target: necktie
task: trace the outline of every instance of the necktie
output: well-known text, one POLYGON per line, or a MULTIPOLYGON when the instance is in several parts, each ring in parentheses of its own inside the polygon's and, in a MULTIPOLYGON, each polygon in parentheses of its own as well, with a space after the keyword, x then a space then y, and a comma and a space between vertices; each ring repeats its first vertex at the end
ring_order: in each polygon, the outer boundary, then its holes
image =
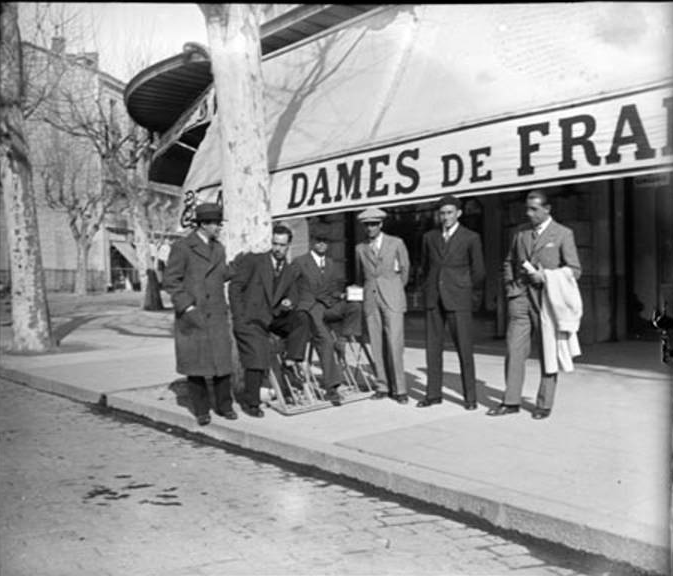
POLYGON ((324 273, 325 267, 325 259, 324 257, 320 257, 319 266, 321 273, 324 273))
POLYGON ((448 230, 445 230, 443 234, 443 238, 445 243, 449 241, 450 237, 450 234, 448 230))
POLYGON ((282 260, 275 260, 275 270, 274 272, 276 276, 280 275, 280 274, 282 270, 283 264, 282 260))

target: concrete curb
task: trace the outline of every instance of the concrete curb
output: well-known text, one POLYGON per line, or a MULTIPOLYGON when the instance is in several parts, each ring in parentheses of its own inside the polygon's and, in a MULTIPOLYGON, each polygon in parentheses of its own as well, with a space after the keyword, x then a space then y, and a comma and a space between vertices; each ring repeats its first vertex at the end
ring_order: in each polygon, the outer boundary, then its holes
POLYGON ((487 521, 497 527, 512 530, 573 548, 585 552, 597 554, 651 572, 667 574, 668 550, 644 542, 576 521, 556 517, 534 509, 545 510, 545 501, 534 501, 527 495, 507 493, 507 500, 517 502, 513 505, 496 500, 491 487, 405 463, 399 462, 332 444, 311 440, 275 431, 273 438, 253 421, 241 419, 231 424, 217 418, 207 428, 196 425, 192 416, 180 413, 147 403, 140 403, 116 394, 109 395, 107 403, 109 407, 138 415, 249 450, 274 456, 290 462, 314 467, 320 470, 356 480, 456 512, 466 513, 487 521))
MULTIPOLYGON (((0 367, 0 377, 50 393, 87 403, 106 404, 109 408, 129 413, 246 449, 356 480, 456 512, 466 513, 485 520, 497 527, 512 530, 585 552, 596 554, 651 572, 667 574, 669 553, 667 549, 573 519, 573 512, 569 507, 566 519, 544 513, 547 503, 540 499, 507 490, 506 498, 492 486, 446 474, 326 442, 314 441, 277 431, 272 436, 255 422, 242 418, 230 424, 218 419, 206 428, 197 426, 192 416, 181 409, 171 410, 151 401, 140 402, 128 397, 132 390, 115 391, 109 394, 98 393, 46 378, 34 376, 17 370, 0 367)), ((595 524, 609 523, 610 518, 597 518, 595 524)))

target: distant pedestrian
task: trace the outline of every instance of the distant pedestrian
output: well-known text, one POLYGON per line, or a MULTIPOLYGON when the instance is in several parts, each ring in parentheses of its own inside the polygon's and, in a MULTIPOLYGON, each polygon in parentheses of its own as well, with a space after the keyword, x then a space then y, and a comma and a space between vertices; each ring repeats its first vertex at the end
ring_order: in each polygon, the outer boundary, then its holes
POLYGON ((377 399, 385 398, 391 393, 393 398, 402 404, 408 403, 407 389, 403 358, 404 354, 404 315, 407 307, 405 289, 408 280, 410 263, 406 247, 401 238, 383 233, 382 229, 383 221, 387 215, 383 210, 376 208, 369 208, 358 214, 358 219, 365 228, 366 240, 356 246, 357 279, 364 281, 363 304, 365 319, 370 342, 376 375, 376 390, 372 398, 377 399))
POLYGON ((292 238, 292 231, 284 225, 275 225, 272 231, 272 246, 269 252, 244 254, 237 263, 237 270, 228 288, 234 325, 234 331, 242 364, 245 370, 243 392, 239 402, 244 412, 255 417, 263 417, 264 413, 260 406, 260 389, 264 375, 271 363, 270 334, 276 334, 285 339, 285 352, 282 361, 282 369, 290 378, 299 378, 303 376, 301 369, 310 332, 310 320, 306 312, 296 310, 297 296, 296 272, 286 258, 292 238))
POLYGON ((162 284, 165 271, 170 253, 171 248, 171 244, 169 240, 164 239, 161 244, 157 251, 156 258, 156 265, 157 273, 160 284, 162 284))
POLYGON ((196 207, 196 229, 186 237, 175 241, 171 249, 164 277, 164 288, 170 294, 175 312, 175 343, 178 373, 187 375, 189 392, 198 424, 205 425, 210 422, 210 406, 206 381, 206 377, 212 377, 215 400, 215 413, 229 419, 236 419, 237 415, 232 406, 231 384, 232 360, 231 352, 232 346, 228 316, 228 307, 224 294, 224 285, 232 277, 232 269, 226 263, 225 249, 218 240, 222 224, 222 208, 216 204, 205 203, 196 207))
POLYGON ((465 410, 477 409, 475 366, 473 354, 472 311, 476 304, 475 300, 480 294, 485 274, 480 236, 460 224, 459 219, 462 214, 460 199, 448 194, 440 200, 437 207, 441 228, 426 232, 423 237, 421 265, 424 289, 426 316, 426 360, 428 373, 426 397, 417 403, 418 408, 442 403, 443 350, 446 323, 459 356, 465 410))
POLYGON ((525 373, 525 362, 529 355, 533 337, 539 351, 541 376, 533 419, 543 419, 551 414, 557 381, 557 367, 551 367, 543 352, 541 333, 541 318, 546 277, 549 272, 564 268, 566 273, 576 280, 580 277, 581 267, 572 230, 554 221, 551 216, 551 206, 544 191, 531 191, 526 198, 526 214, 530 222, 518 228, 504 262, 503 273, 507 302, 508 321, 507 336, 507 352, 505 364, 506 388, 503 401, 500 405, 489 410, 487 415, 498 416, 519 412, 525 373))

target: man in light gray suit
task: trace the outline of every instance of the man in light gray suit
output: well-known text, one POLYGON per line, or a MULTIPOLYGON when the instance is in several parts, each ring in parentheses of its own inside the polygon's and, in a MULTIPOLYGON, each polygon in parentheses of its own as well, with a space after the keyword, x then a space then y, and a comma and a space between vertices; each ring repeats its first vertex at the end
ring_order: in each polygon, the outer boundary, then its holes
POLYGON ((387 213, 377 208, 368 208, 358 215, 358 219, 365 228, 367 239, 356 246, 356 264, 358 281, 364 280, 363 305, 367 329, 369 336, 377 381, 377 389, 372 398, 377 399, 385 398, 391 393, 393 398, 402 404, 408 403, 408 399, 403 360, 404 350, 404 314, 406 310, 406 296, 404 288, 408 281, 409 269, 409 257, 405 244, 400 238, 382 233, 382 225, 387 213), (386 352, 384 356, 384 338, 386 352))
POLYGON ((508 310, 507 353, 505 362, 506 388, 503 402, 486 413, 491 416, 500 416, 518 412, 521 400, 525 371, 525 362, 530 352, 532 334, 535 335, 540 357, 541 377, 533 419, 543 419, 551 415, 558 373, 548 373, 545 367, 540 335, 540 315, 543 289, 545 280, 544 270, 568 267, 576 279, 581 275, 581 267, 572 230, 554 221, 551 216, 551 207, 545 192, 532 190, 526 197, 526 214, 530 222, 518 228, 503 266, 503 275, 506 293, 508 310))

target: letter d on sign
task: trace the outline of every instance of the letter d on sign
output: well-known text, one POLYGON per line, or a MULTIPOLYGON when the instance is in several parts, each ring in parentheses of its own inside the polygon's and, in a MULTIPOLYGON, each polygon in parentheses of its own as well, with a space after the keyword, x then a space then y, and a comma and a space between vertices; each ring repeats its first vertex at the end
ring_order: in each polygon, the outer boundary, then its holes
POLYGON ((442 187, 453 186, 459 183, 462 178, 464 171, 464 167, 462 159, 458 154, 450 154, 440 157, 443 165, 443 176, 442 187), (451 179, 451 162, 455 163, 455 176, 451 179))
POLYGON ((301 172, 292 174, 292 185, 290 202, 288 204, 288 208, 296 208, 302 205, 306 199, 308 188, 308 179, 305 173, 301 172), (300 196, 298 200, 297 196, 298 192, 300 196))

